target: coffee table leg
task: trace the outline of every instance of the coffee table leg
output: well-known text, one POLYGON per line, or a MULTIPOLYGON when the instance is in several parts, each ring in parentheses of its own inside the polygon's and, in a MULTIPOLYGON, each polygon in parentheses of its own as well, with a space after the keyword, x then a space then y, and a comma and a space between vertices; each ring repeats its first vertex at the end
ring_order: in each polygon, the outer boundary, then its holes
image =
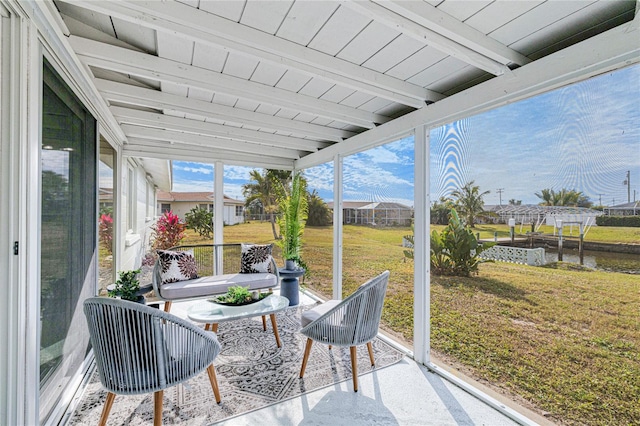
POLYGON ((274 334, 276 339, 277 347, 281 348, 281 342, 279 334, 277 327, 276 319, 275 314, 270 314, 270 317, 274 334))
POLYGON ((204 329, 205 331, 209 331, 210 330, 216 333, 217 333, 218 329, 218 324, 216 323, 206 323, 204 329))
POLYGON ((266 316, 264 315, 262 315, 262 321, 263 327, 263 331, 266 331, 267 328, 266 323, 266 316))

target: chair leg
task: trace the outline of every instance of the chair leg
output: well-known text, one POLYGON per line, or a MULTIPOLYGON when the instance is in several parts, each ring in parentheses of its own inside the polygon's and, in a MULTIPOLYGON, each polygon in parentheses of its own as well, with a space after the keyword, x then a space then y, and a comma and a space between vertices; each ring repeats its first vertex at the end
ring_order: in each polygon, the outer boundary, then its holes
POLYGON ((172 302, 170 301, 165 301, 164 307, 164 311, 166 312, 170 312, 171 306, 172 306, 172 302))
POLYGON ((162 390, 154 392, 154 426, 162 426, 162 417, 163 395, 163 391, 162 390))
POLYGON ((99 422, 99 426, 105 426, 116 395, 111 392, 107 392, 107 396, 102 412, 99 422))
POLYGON ((371 364, 371 366, 375 366, 374 355, 373 351, 372 344, 371 342, 368 342, 367 345, 369 355, 371 364))
POLYGON ((304 374, 306 367, 306 366, 313 342, 312 338, 308 338, 307 341, 306 345, 302 364, 299 377, 302 378, 304 374))
POLYGON ((358 383, 357 362, 356 346, 351 346, 350 349, 350 353, 352 368, 353 384, 354 388, 354 392, 358 392, 358 383))
POLYGON ((214 366, 212 363, 207 369, 207 371, 210 381, 214 394, 216 401, 218 404, 221 402, 221 398, 217 381, 217 379, 214 366))

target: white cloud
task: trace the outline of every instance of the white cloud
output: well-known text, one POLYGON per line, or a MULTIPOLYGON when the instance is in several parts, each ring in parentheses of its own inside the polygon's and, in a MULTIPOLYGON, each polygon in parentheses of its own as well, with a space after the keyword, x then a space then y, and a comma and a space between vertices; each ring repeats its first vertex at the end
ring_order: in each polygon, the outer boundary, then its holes
POLYGON ((189 180, 175 181, 174 179, 172 191, 179 192, 213 192, 213 182, 206 183, 201 181, 187 181, 189 180))
POLYGON ((224 180, 240 180, 249 181, 250 177, 250 172, 256 168, 239 166, 225 165, 224 168, 224 180))
POLYGON ((198 173, 208 175, 212 175, 214 171, 214 166, 209 164, 200 163, 192 162, 177 162, 177 161, 173 163, 173 167, 174 171, 178 170, 179 171, 183 171, 193 173, 198 173))
POLYGON ((225 183, 224 186, 224 194, 232 198, 239 200, 244 200, 244 197, 242 192, 242 188, 243 184, 237 184, 225 183))

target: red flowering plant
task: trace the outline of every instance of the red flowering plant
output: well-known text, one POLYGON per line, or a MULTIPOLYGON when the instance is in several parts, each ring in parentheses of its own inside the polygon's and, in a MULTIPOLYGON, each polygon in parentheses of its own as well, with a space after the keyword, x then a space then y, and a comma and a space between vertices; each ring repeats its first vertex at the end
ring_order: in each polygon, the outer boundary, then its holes
POLYGON ((105 249, 111 254, 112 253, 113 231, 113 219, 110 214, 101 214, 99 220, 99 240, 102 244, 105 249))
POLYGON ((186 228, 185 223, 176 215, 172 211, 168 211, 158 219, 157 223, 152 228, 154 235, 154 241, 153 245, 154 249, 159 249, 164 250, 178 245, 185 236, 184 232, 186 228))

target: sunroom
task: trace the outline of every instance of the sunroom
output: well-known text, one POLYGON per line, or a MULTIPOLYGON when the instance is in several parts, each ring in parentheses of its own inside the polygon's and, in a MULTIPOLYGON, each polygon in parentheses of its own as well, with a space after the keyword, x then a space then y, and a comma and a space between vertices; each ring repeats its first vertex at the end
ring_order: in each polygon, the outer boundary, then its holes
MULTIPOLYGON (((0 240, 0 269, 4 272, 0 335, 6 344, 0 355, 0 424, 59 424, 92 364, 81 302, 98 293, 100 280, 113 281, 116 272, 140 266, 156 214, 157 190, 172 191, 171 161, 182 160, 214 164, 214 243, 223 243, 224 172, 226 165, 301 171, 331 162, 334 207, 342 205, 346 157, 410 136, 414 145, 414 195, 413 346, 405 352, 416 362, 456 383, 457 379, 432 363, 430 352, 429 210, 430 204, 430 129, 640 63, 639 2, 625 0, 579 1, 269 1, 23 1, 3 0, 0 4, 0 136, 0 240), (114 237, 111 276, 98 276, 98 213, 101 207, 112 208, 114 237), (61 305, 44 309, 53 300, 61 305)), ((333 208, 331 297, 343 298, 343 209, 333 208)), ((517 422, 535 422, 461 382, 461 386, 517 422)))

